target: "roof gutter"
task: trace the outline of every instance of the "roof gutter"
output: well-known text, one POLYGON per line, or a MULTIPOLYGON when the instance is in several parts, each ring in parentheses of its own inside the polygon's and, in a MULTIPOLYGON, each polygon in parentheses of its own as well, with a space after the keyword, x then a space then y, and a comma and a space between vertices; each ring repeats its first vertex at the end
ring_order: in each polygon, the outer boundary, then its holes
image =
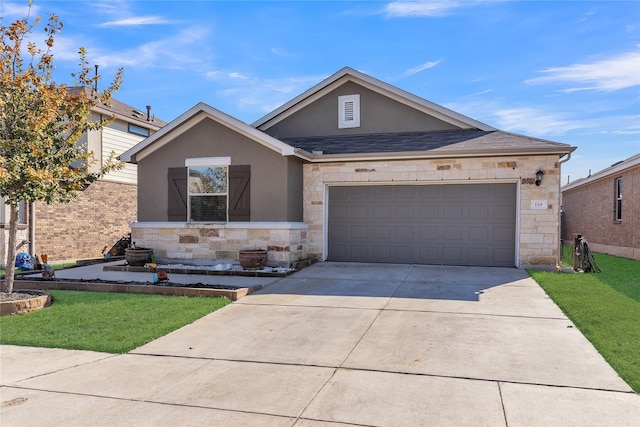
POLYGON ((464 158, 483 156, 497 156, 501 157, 508 156, 539 155, 559 155, 562 157, 571 154, 577 147, 567 147, 562 149, 556 148, 535 148, 524 150, 513 150, 509 149, 501 150, 440 150, 436 149, 427 151, 413 152, 377 153, 331 154, 323 154, 316 151, 312 154, 300 149, 295 149, 312 157, 308 160, 314 163, 348 161, 348 162, 361 161, 414 160, 423 159, 464 158))

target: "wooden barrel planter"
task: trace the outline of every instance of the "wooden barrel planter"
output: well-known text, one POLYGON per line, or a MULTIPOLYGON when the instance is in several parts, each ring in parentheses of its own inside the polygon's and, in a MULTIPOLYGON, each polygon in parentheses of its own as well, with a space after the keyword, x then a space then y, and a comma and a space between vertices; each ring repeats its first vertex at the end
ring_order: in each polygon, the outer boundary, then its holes
POLYGON ((246 270, 258 270, 262 269, 266 266, 268 255, 266 250, 239 250, 239 261, 241 266, 246 270))
POLYGON ((151 262, 151 258, 153 254, 153 249, 145 248, 128 249, 125 250, 125 259, 130 266, 143 266, 148 263, 151 262))

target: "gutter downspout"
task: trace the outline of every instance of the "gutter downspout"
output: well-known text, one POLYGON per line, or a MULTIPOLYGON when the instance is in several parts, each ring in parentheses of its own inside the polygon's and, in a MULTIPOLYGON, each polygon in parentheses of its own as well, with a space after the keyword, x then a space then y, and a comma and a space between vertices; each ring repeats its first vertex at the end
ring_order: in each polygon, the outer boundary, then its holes
MULTIPOLYGON (((562 229, 562 195, 561 191, 562 183, 561 172, 562 164, 565 163, 571 159, 571 152, 566 154, 567 158, 559 161, 560 172, 559 189, 559 195, 560 205, 558 211, 558 236, 559 240, 558 244, 557 263, 556 261, 557 269, 559 272, 563 270, 562 264, 563 242, 561 233, 562 229)), ((560 159, 563 157, 561 155, 560 159)))
POLYGON ((31 201, 29 204, 29 222, 28 220, 29 226, 29 253, 35 257, 36 245, 35 237, 36 237, 36 227, 35 220, 36 222, 35 208, 35 202, 31 201))

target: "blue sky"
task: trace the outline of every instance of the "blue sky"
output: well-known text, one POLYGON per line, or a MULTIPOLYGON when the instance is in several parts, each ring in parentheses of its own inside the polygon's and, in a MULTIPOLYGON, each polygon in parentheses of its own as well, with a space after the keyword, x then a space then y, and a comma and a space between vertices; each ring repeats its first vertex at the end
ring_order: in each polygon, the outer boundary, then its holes
MULTIPOLYGON (((640 152, 640 2, 612 1, 502 1, 480 0, 436 1, 132 1, 124 0, 76 1, 34 0, 32 15, 45 17, 54 12, 65 25, 54 48, 57 82, 73 84, 70 73, 77 70, 78 47, 87 48, 90 62, 98 64, 105 84, 120 66, 125 68, 124 85, 114 97, 141 109, 150 104, 156 116, 168 122, 201 101, 250 124, 346 65, 412 93, 500 129, 578 146, 571 160, 563 166, 563 183, 584 177, 640 152)), ((0 7, 3 26, 24 15, 27 1, 2 0, 0 7)))

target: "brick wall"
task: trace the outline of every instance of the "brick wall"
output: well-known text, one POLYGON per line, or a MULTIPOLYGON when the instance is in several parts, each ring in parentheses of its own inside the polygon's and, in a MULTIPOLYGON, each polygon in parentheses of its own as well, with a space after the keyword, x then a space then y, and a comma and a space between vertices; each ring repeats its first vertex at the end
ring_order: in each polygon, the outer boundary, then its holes
POLYGON ((563 217, 563 238, 566 244, 573 244, 573 234, 582 234, 590 244, 592 250, 630 258, 640 259, 640 167, 637 166, 564 191, 562 195, 563 217), (620 177, 623 181, 623 196, 622 221, 614 221, 615 180, 620 177))
POLYGON ((559 232, 560 166, 558 156, 494 157, 457 159, 382 161, 315 164, 304 165, 304 221, 309 225, 308 240, 309 257, 323 259, 324 254, 325 212, 325 197, 327 185, 351 183, 355 185, 369 183, 418 183, 431 184, 436 183, 513 182, 518 184, 520 202, 517 211, 519 215, 518 247, 519 265, 556 265, 559 246, 559 232), (541 168, 545 173, 541 187, 535 185, 535 172, 541 168), (546 201, 548 207, 543 210, 531 208, 534 200, 546 201))
POLYGON ((92 184, 84 191, 80 193, 76 200, 68 204, 59 204, 49 205, 37 201, 35 208, 36 232, 36 254, 47 253, 50 262, 57 261, 101 257, 104 246, 108 250, 121 238, 128 235, 130 231, 129 224, 137 219, 137 191, 135 185, 100 180, 92 184))

